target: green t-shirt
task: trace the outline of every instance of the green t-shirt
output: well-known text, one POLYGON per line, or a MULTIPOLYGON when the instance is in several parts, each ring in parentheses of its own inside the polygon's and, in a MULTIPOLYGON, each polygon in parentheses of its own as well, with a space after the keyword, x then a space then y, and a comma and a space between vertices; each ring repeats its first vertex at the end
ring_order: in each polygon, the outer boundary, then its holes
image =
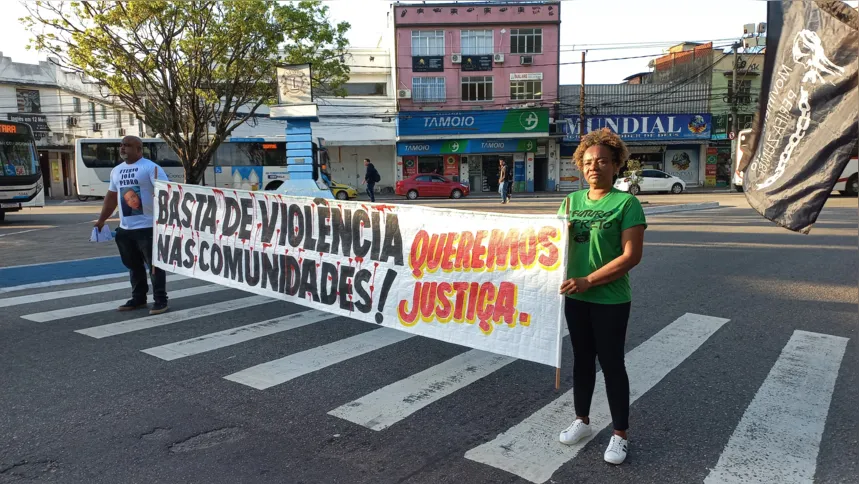
MULTIPOLYGON (((566 212, 566 203, 570 204, 569 217, 567 278, 586 277, 622 254, 622 231, 637 225, 647 226, 645 216, 641 205, 637 198, 614 188, 600 200, 593 201, 588 198, 588 190, 580 190, 569 194, 559 208, 558 215, 563 217, 566 212)), ((618 304, 632 301, 628 273, 624 276, 610 283, 598 286, 593 286, 583 293, 568 295, 568 297, 584 301, 603 304, 618 304)))

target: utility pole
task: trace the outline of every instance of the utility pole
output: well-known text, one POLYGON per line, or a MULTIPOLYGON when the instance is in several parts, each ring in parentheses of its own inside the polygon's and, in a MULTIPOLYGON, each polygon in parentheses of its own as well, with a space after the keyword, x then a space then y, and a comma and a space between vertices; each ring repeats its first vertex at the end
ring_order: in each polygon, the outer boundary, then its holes
MULTIPOLYGON (((732 85, 730 90, 731 112, 732 121, 730 129, 733 134, 733 139, 731 139, 731 144, 732 174, 739 160, 736 160, 737 144, 739 141, 738 103, 737 82, 738 58, 738 48, 742 45, 739 41, 732 44, 733 51, 732 85)), ((731 188, 732 182, 729 179, 728 186, 728 192, 731 188)))
MULTIPOLYGON (((585 134, 584 130, 585 120, 585 69, 586 51, 581 52, 581 75, 580 98, 580 115, 579 126, 580 144, 585 134)), ((582 170, 580 170, 579 185, 580 190, 584 188, 583 183, 583 177, 584 175, 582 170)))

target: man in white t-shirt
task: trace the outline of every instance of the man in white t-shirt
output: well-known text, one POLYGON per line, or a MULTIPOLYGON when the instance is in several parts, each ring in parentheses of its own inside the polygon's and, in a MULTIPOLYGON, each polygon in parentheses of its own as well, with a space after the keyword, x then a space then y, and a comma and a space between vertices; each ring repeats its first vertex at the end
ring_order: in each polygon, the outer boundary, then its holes
POLYGON ((120 156, 125 161, 111 170, 109 189, 105 197, 101 214, 95 225, 99 230, 119 206, 120 226, 116 232, 116 241, 123 264, 129 269, 132 289, 132 298, 117 309, 121 311, 128 311, 147 307, 147 265, 150 271, 153 290, 154 304, 149 313, 160 314, 167 311, 166 273, 153 265, 152 259, 153 245, 153 201, 155 180, 169 180, 162 168, 150 160, 142 157, 142 140, 134 136, 125 136, 120 144, 120 156))

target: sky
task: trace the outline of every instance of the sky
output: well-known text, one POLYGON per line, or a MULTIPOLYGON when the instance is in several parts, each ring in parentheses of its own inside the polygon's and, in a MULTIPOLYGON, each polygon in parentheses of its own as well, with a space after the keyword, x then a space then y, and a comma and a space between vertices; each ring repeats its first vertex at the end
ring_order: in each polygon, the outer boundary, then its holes
MULTIPOLYGON (((560 84, 580 84, 581 70, 578 64, 563 64, 581 61, 581 51, 587 49, 586 84, 619 84, 627 76, 648 70, 647 62, 666 50, 669 45, 687 41, 716 41, 716 45, 726 45, 742 36, 744 24, 766 22, 766 0, 562 0, 561 13, 561 57, 560 84), (653 55, 645 58, 599 62, 600 59, 653 55), (642 48, 620 48, 633 44, 645 42, 658 45, 642 48)), ((374 47, 379 44, 381 35, 387 28, 388 0, 325 0, 334 21, 349 21, 353 24, 347 36, 352 47, 374 47)), ((6 13, 0 17, 0 32, 4 33, 2 52, 17 62, 36 62, 45 56, 24 49, 30 36, 17 19, 27 14, 19 0, 2 0, 6 13)), ((857 1, 847 2, 855 7, 857 1)))

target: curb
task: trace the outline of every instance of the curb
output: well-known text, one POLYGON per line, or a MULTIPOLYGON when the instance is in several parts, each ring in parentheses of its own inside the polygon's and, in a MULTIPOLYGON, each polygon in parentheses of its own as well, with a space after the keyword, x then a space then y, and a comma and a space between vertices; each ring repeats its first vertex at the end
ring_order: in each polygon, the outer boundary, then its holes
POLYGON ((644 210, 645 215, 651 215, 669 213, 688 211, 712 209, 721 207, 720 206, 719 202, 704 202, 700 203, 693 203, 674 205, 658 206, 646 208, 644 210))

